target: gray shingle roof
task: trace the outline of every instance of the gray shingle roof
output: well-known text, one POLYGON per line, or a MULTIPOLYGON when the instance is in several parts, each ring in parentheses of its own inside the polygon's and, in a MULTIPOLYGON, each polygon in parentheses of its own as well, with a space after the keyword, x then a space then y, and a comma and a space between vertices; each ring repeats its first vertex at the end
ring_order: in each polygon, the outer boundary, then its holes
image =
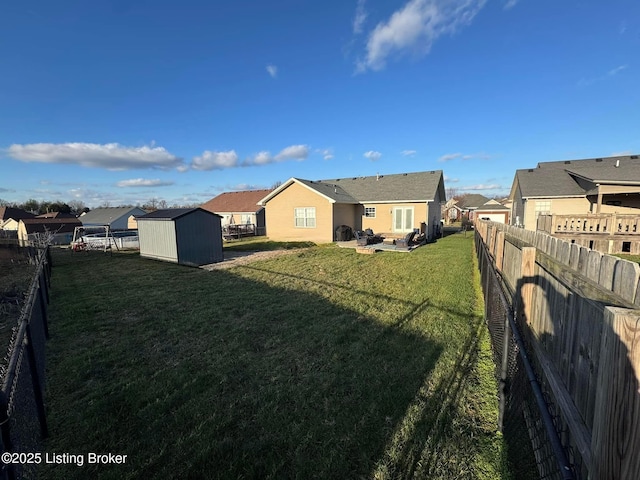
POLYGON ((138 221, 153 220, 174 220, 188 214, 199 210, 218 217, 220 216, 210 211, 198 207, 196 208, 178 208, 158 210, 136 218, 138 221))
MULTIPOLYGON (((330 193, 336 191, 332 188, 335 186, 341 197, 354 199, 343 203, 382 202, 420 201, 434 200, 442 180, 442 170, 433 171, 348 178, 321 180, 322 184, 330 185, 330 193)), ((441 200, 444 200, 444 191, 441 191, 441 200)))
POLYGON ((582 196, 588 194, 591 189, 587 190, 576 181, 576 177, 581 177, 593 183, 640 184, 640 160, 637 155, 626 155, 622 156, 565 161, 540 162, 536 169, 529 169, 517 170, 516 177, 523 197, 547 197, 570 196, 582 196))
POLYGON ((126 215, 127 219, 130 215, 143 215, 147 212, 138 207, 108 207, 106 208, 97 208, 92 210, 79 218, 83 225, 108 225, 126 215))
POLYGON ((480 194, 468 194, 463 196, 457 204, 461 209, 466 209, 478 208, 483 205, 490 200, 490 199, 480 194))

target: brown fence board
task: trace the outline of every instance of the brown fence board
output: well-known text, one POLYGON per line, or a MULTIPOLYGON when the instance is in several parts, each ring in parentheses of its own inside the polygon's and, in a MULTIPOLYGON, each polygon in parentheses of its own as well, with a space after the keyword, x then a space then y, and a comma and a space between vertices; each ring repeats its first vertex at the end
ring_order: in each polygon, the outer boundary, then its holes
POLYGON ((640 478, 640 393, 640 265, 537 232, 488 222, 478 222, 490 235, 495 258, 500 251, 500 269, 505 280, 521 300, 537 364, 543 374, 542 380, 558 410, 558 426, 562 431, 563 442, 576 450, 577 471, 590 478, 601 479, 640 478))

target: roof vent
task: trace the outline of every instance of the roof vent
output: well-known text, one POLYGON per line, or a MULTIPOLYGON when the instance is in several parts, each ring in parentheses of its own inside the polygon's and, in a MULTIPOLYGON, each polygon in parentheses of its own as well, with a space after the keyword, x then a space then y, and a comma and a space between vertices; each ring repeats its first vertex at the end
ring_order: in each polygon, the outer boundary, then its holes
POLYGON ((407 176, 407 173, 404 173, 403 176, 407 176))
POLYGON ((618 158, 616 161, 615 167, 618 168, 620 165, 620 161, 618 158))
POLYGON ((638 155, 632 155, 628 158, 633 159, 638 159, 638 155))
POLYGON ((595 162, 601 162, 603 161, 602 158, 597 158, 596 157, 595 162))
POLYGON ((564 161, 564 164, 569 164, 572 162, 570 161, 564 161))
POLYGON ((528 169, 528 172, 531 173, 535 170, 533 169, 528 169))

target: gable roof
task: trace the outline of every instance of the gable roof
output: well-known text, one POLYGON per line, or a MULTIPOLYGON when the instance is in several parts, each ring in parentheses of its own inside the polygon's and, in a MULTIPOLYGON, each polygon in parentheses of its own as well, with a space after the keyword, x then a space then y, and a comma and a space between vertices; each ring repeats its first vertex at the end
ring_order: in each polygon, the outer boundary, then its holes
POLYGON ((233 192, 224 192, 205 203, 200 207, 213 213, 224 212, 230 212, 234 213, 247 212, 256 212, 264 208, 258 205, 259 201, 271 192, 270 188, 262 190, 239 191, 233 192))
POLYGON ((24 225, 27 234, 36 233, 42 233, 46 231, 53 233, 69 233, 74 231, 75 227, 83 225, 76 217, 72 218, 33 218, 21 219, 20 223, 24 225))
POLYGON ((42 214, 36 216, 36 218, 76 218, 76 216, 70 213, 65 213, 55 211, 57 212, 50 212, 42 214))
POLYGON ((356 204, 360 203, 425 202, 431 201, 439 194, 442 201, 445 197, 442 170, 433 171, 361 177, 343 178, 314 181, 292 178, 261 200, 259 204, 263 205, 276 195, 293 183, 297 183, 318 193, 333 203, 339 203, 356 204))
POLYGON ((478 208, 486 203, 490 201, 490 199, 480 194, 468 194, 459 199, 458 206, 462 209, 473 209, 478 208))
POLYGON ((476 211, 510 211, 511 209, 499 203, 487 203, 477 207, 476 211))
POLYGON ((637 155, 628 155, 611 157, 566 161, 540 162, 536 168, 517 170, 514 182, 514 188, 519 187, 523 198, 536 197, 575 197, 587 195, 596 184, 640 185, 640 160, 637 155), (585 180, 593 185, 588 189, 577 180, 585 180))
POLYGON ((148 213, 138 207, 107 207, 105 208, 97 208, 79 217, 79 218, 83 225, 108 225, 122 218, 123 216, 127 218, 132 215, 139 216, 148 213))
POLYGON ((12 207, 2 206, 4 207, 0 207, 0 221, 9 220, 7 219, 19 220, 25 218, 32 218, 36 215, 21 209, 12 207))
POLYGON ((177 208, 169 209, 157 210, 153 212, 137 217, 137 221, 154 220, 175 220, 186 215, 198 211, 206 212, 205 213, 216 217, 220 217, 220 216, 212 212, 199 207, 194 208, 177 208))

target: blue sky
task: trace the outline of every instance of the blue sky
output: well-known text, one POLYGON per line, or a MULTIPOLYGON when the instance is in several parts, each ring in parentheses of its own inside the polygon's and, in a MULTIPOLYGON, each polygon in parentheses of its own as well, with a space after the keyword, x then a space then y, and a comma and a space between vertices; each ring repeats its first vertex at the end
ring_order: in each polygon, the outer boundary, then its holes
POLYGON ((30 0, 1 3, 0 21, 0 198, 8 201, 43 200, 81 200, 89 206, 143 203, 153 197, 175 204, 202 203, 223 191, 268 187, 291 178, 320 179, 443 169, 447 188, 490 196, 508 194, 516 169, 536 166, 537 162, 640 152, 640 2, 633 0, 273 0, 196 1, 142 0, 30 0))

